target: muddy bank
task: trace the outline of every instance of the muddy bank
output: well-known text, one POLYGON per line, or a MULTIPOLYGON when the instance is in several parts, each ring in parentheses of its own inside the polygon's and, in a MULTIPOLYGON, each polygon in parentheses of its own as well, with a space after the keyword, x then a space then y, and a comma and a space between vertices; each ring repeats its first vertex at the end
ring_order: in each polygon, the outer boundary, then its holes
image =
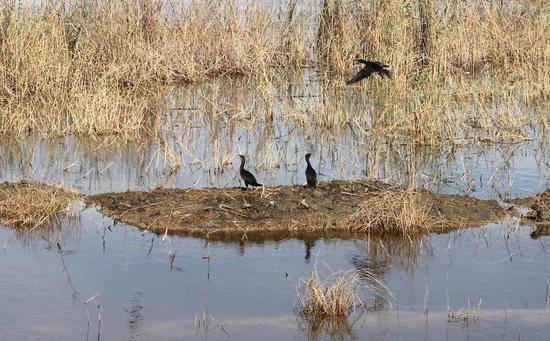
POLYGON ((550 190, 548 190, 530 197, 513 199, 506 202, 518 205, 526 206, 532 210, 522 218, 522 222, 535 225, 535 229, 531 235, 534 238, 550 235, 550 190))
MULTIPOLYGON (((361 231, 346 223, 347 218, 357 210, 366 199, 371 198, 381 191, 391 189, 390 185, 375 181, 358 182, 354 181, 321 182, 317 188, 312 190, 298 186, 284 186, 268 187, 245 191, 237 188, 215 189, 158 189, 146 192, 107 193, 88 197, 86 202, 99 205, 103 214, 128 224, 159 233, 170 233, 199 235, 205 237, 241 236, 250 237, 261 235, 282 235, 303 237, 313 233, 360 233, 361 231)), ((429 213, 433 218, 433 226, 429 226, 429 231, 442 232, 457 228, 478 226, 490 222, 496 221, 505 216, 506 211, 495 202, 460 196, 435 194, 424 191, 419 191, 429 206, 429 213)))

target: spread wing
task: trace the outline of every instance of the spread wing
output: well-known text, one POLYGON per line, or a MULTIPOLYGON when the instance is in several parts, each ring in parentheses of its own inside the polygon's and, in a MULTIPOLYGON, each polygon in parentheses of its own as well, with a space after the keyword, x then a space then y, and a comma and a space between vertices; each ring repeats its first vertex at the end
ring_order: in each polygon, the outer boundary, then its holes
POLYGON ((366 68, 360 70, 354 77, 346 82, 347 85, 350 85, 358 82, 364 79, 369 77, 372 73, 373 71, 366 68))

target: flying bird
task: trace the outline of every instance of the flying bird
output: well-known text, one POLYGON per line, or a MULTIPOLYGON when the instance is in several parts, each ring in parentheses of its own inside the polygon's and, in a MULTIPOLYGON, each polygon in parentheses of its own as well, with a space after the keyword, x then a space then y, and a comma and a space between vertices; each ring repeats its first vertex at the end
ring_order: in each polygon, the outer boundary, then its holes
POLYGON ((376 61, 367 61, 363 59, 357 59, 356 62, 364 64, 364 67, 351 79, 346 82, 347 85, 351 85, 371 76, 374 73, 378 73, 382 78, 385 76, 391 78, 392 76, 390 70, 387 69, 389 66, 383 63, 376 61))
POLYGON ((307 187, 312 188, 316 187, 317 183, 317 174, 313 167, 312 167, 309 159, 310 159, 311 154, 309 153, 305 155, 305 159, 307 163, 307 165, 305 173, 307 181, 307 187))
POLYGON ((241 161, 239 171, 240 169, 240 175, 243 180, 245 183, 245 187, 247 190, 248 186, 259 187, 263 185, 259 184, 252 173, 245 169, 244 168, 245 160, 245 156, 241 155, 239 155, 241 161))

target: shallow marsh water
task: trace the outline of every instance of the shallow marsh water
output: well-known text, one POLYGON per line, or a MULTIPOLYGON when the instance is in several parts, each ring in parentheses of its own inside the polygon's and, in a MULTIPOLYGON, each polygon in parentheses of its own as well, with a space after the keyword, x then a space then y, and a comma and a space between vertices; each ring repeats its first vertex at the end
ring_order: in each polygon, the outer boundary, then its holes
MULTIPOLYGON (((207 242, 199 239, 172 236, 165 239, 104 218, 92 207, 78 214, 69 225, 49 233, 22 235, 9 228, 0 228, 0 294, 3 307, 0 329, 1 340, 97 339, 98 335, 104 340, 127 339, 131 340, 234 339, 240 340, 330 338, 324 331, 314 333, 296 319, 293 309, 299 280, 307 278, 315 266, 323 276, 335 271, 366 268, 378 272, 395 297, 378 298, 384 308, 359 319, 346 333, 346 328, 334 332, 344 339, 495 339, 543 339, 550 334, 550 317, 545 296, 546 284, 550 276, 549 237, 530 239, 531 227, 497 225, 425 237, 412 243, 395 240, 335 239, 266 241, 262 242, 207 242), (468 323, 447 321, 447 296, 451 312, 469 306, 473 312, 468 323), (474 308, 482 300, 478 317, 474 308), (425 316, 425 296, 429 310, 425 316), (98 312, 102 322, 98 329, 98 312)), ((15 154, 4 144, 2 175, 4 179, 36 179, 49 183, 60 181, 70 184, 85 193, 151 188, 161 184, 177 187, 224 184, 230 186, 239 184, 231 167, 223 173, 208 172, 209 164, 185 167, 169 178, 156 144, 133 150, 131 145, 110 147, 103 154, 71 137, 56 141, 43 140, 33 144, 20 144, 15 154)), ((548 188, 548 155, 535 143, 521 145, 481 147, 458 152, 447 161, 443 158, 427 158, 419 175, 430 186, 440 191, 461 192, 498 199, 526 195, 548 188)), ((273 168, 268 182, 276 183, 298 183, 302 181, 300 154, 295 153, 283 162, 289 167, 273 168)), ((338 151, 322 161, 321 173, 329 179, 345 176, 358 179, 364 175, 344 166, 345 174, 330 166, 345 157, 356 165, 363 163, 345 150, 338 151)), ((396 156, 389 169, 410 157, 396 156)), ((259 168, 258 175, 263 179, 271 172, 259 168)), ((367 289, 363 296, 372 297, 367 289)))
MULTIPOLYGON (((305 183, 303 153, 304 143, 298 130, 291 135, 277 135, 265 140, 243 127, 229 137, 237 143, 227 145, 219 141, 223 136, 213 141, 204 136, 209 128, 205 124, 192 136, 175 136, 168 141, 172 156, 166 154, 166 143, 150 140, 140 144, 115 142, 105 147, 101 142, 90 143, 70 136, 58 139, 42 139, 19 141, 1 141, 0 148, 1 153, 0 176, 3 181, 34 180, 46 183, 62 183, 88 195, 100 193, 151 189, 157 187, 190 188, 215 187, 233 187, 242 185, 238 176, 238 154, 248 150, 249 160, 246 167, 254 172, 259 180, 269 186, 305 183), (219 159, 212 153, 220 143, 224 146, 223 165, 216 165, 219 159), (195 141, 194 137, 205 140, 191 147, 182 141, 195 141), (266 143, 271 143, 276 153, 271 155, 266 149, 266 143), (183 167, 172 168, 174 155, 183 167)), ((319 151, 312 156, 312 163, 319 173, 320 180, 377 178, 393 184, 407 184, 413 182, 436 192, 470 194, 482 198, 504 199, 521 196, 528 196, 550 187, 550 150, 548 142, 538 140, 519 144, 491 145, 475 144, 462 148, 451 147, 434 150, 427 147, 417 148, 413 146, 385 147, 374 144, 360 145, 349 132, 321 142, 316 147, 319 151), (375 155, 370 150, 378 150, 375 155)))
MULTIPOLYGON (((116 224, 89 208, 60 235, 60 249, 54 244, 60 232, 23 237, 9 229, 1 229, 0 288, 3 309, 0 321, 1 340, 20 340, 97 339, 99 335, 104 340, 186 340, 190 339, 297 340, 311 336, 310 331, 298 322, 293 313, 298 280, 306 278, 315 266, 323 276, 337 270, 376 271, 391 290, 394 297, 376 298, 384 307, 357 321, 348 333, 340 330, 342 339, 469 339, 542 340, 550 335, 550 316, 545 299, 547 281, 550 277, 549 261, 550 238, 531 239, 529 226, 497 225, 423 237, 422 241, 368 240, 364 239, 303 241, 290 239, 258 243, 212 242, 190 238, 156 236, 122 224, 116 224), (447 296, 451 312, 471 306, 469 322, 447 322, 447 296), (101 327, 98 331, 98 311, 101 316, 101 327), (481 299, 479 315, 474 312, 481 299), (95 301, 84 302, 95 295, 95 301)), ((365 291, 363 296, 371 297, 372 293, 365 291)), ((329 337, 321 332, 320 339, 329 337)))
MULTIPOLYGON (((60 229, 27 235, 8 228, 0 227, 0 340, 8 340, 121 340, 145 340, 232 339, 236 340, 357 339, 547 339, 550 335, 550 314, 545 297, 549 272, 550 236, 531 239, 529 226, 495 225, 446 234, 425 236, 422 240, 330 239, 208 242, 200 239, 172 236, 164 238, 123 224, 115 224, 90 206, 60 229), (367 314, 350 326, 331 331, 312 331, 294 316, 298 280, 307 278, 315 267, 323 276, 336 271, 376 271, 394 295, 377 298, 383 309, 367 314), (470 306, 469 322, 447 322, 448 303, 453 313, 470 306)), ((466 194, 500 200, 542 192, 550 186, 550 155, 547 141, 538 139, 522 144, 489 145, 472 143, 465 147, 434 148, 360 140, 350 128, 324 135, 290 124, 276 123, 271 130, 260 124, 250 130, 250 125, 204 119, 195 115, 159 139, 125 143, 107 138, 94 142, 76 138, 8 140, 0 142, 0 174, 2 181, 35 180, 46 183, 62 183, 86 194, 150 189, 156 187, 238 187, 237 154, 246 153, 251 157, 248 167, 267 185, 304 183, 304 149, 314 151, 313 162, 323 180, 377 178, 396 184, 415 183, 439 192, 466 194)), ((365 289, 365 299, 373 296, 365 289)))

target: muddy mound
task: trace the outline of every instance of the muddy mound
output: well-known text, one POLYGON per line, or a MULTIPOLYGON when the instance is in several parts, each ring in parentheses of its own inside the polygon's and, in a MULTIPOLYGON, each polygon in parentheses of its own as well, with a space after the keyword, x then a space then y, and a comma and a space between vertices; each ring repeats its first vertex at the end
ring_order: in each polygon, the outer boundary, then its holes
MULTIPOLYGON (((265 187, 247 191, 236 188, 228 189, 158 189, 147 192, 108 193, 88 197, 87 202, 100 206, 103 214, 132 225, 159 233, 182 233, 209 237, 225 235, 273 234, 304 235, 315 232, 367 232, 360 227, 350 223, 349 217, 357 211, 369 199, 375 198, 383 191, 392 191, 391 185, 375 181, 358 182, 354 181, 335 181, 331 182, 321 182, 317 188, 310 189, 299 186, 287 186, 265 187)), ((425 227, 432 231, 443 231, 455 228, 478 226, 491 221, 496 221, 505 215, 505 211, 494 201, 486 201, 467 197, 435 194, 419 190, 431 219, 425 227)))

